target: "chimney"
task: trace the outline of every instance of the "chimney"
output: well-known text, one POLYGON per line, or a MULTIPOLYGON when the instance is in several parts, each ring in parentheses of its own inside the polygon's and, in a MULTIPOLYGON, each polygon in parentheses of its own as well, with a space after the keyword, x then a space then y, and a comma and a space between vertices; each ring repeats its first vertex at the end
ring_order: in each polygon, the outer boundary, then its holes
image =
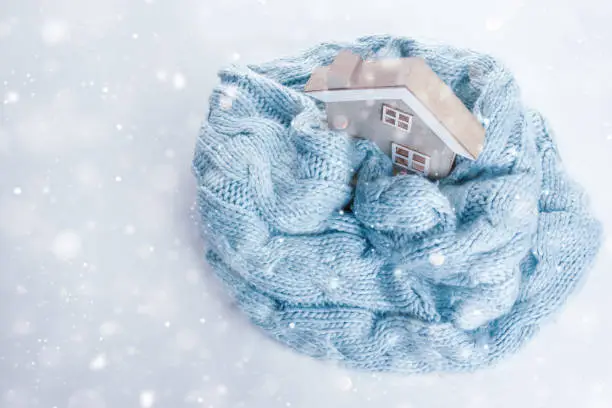
POLYGON ((358 70, 362 62, 362 60, 360 56, 351 52, 350 50, 342 50, 336 57, 333 62, 329 67, 327 74, 327 89, 337 89, 350 88, 358 70))

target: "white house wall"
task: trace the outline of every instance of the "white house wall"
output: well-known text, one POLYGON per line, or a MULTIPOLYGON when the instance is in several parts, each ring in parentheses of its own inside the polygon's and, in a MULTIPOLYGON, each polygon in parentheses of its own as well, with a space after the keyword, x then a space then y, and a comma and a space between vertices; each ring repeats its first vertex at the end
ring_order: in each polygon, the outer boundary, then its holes
POLYGON ((344 130, 352 136, 366 138, 375 142, 385 154, 391 155, 391 142, 402 144, 431 157, 430 164, 430 177, 439 178, 446 176, 452 167, 455 155, 453 151, 425 125, 402 100, 369 100, 366 101, 327 102, 328 121, 330 128, 341 128, 347 126, 344 130), (407 133, 381 121, 383 103, 394 107, 413 116, 411 131, 407 133))

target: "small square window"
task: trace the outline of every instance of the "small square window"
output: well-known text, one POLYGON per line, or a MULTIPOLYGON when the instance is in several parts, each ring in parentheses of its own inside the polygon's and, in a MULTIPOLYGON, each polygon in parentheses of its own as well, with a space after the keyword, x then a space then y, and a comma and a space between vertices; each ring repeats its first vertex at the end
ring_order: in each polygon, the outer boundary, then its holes
POLYGON ((408 130, 409 128, 409 127, 408 123, 400 121, 398 121, 397 126, 403 129, 408 130))
POLYGON ((388 105, 383 105, 382 111, 382 115, 381 119, 384 123, 395 127, 401 130, 406 132, 410 132, 412 119, 411 115, 405 112, 403 112, 388 105))
POLYGON ((420 163, 425 164, 426 162, 426 157, 423 156, 415 152, 413 152, 413 155, 412 160, 420 163))
POLYGON ((391 157, 396 169, 404 169, 421 175, 428 176, 430 171, 430 157, 411 149, 410 147, 392 142, 391 145, 391 157))
POLYGON ((401 148, 400 147, 396 147, 396 153, 403 156, 408 157, 409 155, 409 151, 401 148))
POLYGON ((395 158, 395 162, 402 165, 407 166, 409 165, 408 160, 403 158, 400 156, 396 156, 395 158))

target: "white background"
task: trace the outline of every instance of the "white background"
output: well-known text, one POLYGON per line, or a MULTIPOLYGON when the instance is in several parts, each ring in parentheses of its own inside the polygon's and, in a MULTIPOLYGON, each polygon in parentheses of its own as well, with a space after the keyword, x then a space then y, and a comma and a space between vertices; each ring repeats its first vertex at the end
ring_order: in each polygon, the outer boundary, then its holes
POLYGON ((612 399, 611 241, 607 241, 589 280, 563 311, 518 355, 491 369, 471 374, 404 377, 351 372, 300 356, 268 339, 235 309, 203 261, 204 248, 190 213, 196 187, 189 168, 194 144, 219 67, 230 62, 253 63, 293 53, 320 41, 352 39, 364 34, 383 33, 432 38, 494 54, 515 71, 527 102, 543 111, 553 123, 567 168, 589 192, 595 213, 610 227, 612 152, 612 4, 603 0, 324 1, 262 0, 80 0, 0 0, 0 407, 82 408, 125 407, 387 407, 391 408, 480 407, 611 407, 612 399))

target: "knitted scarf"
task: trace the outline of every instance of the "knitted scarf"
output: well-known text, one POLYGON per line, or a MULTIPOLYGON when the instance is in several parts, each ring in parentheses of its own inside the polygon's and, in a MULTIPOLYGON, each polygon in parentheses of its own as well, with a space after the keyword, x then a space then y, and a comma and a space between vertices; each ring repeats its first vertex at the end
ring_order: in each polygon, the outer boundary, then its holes
POLYGON ((219 71, 220 83, 211 93, 209 114, 198 139, 192 167, 198 182, 198 205, 202 231, 208 241, 207 260, 249 318, 276 339, 309 356, 340 361, 346 366, 375 371, 420 372, 473 370, 490 364, 515 351, 536 333, 543 322, 566 302, 593 262, 601 240, 601 225, 589 214, 585 194, 565 175, 550 126, 538 112, 523 105, 515 79, 506 68, 490 56, 445 45, 424 43, 407 38, 379 35, 359 38, 354 43, 323 43, 295 56, 258 65, 234 66, 219 71), (349 49, 367 59, 421 56, 487 129, 484 149, 475 162, 458 157, 450 175, 437 183, 416 175, 393 175, 391 161, 372 142, 350 138, 344 132, 327 129, 323 104, 301 92, 314 67, 330 64, 341 49, 349 49), (357 173, 357 185, 350 182, 357 173))

